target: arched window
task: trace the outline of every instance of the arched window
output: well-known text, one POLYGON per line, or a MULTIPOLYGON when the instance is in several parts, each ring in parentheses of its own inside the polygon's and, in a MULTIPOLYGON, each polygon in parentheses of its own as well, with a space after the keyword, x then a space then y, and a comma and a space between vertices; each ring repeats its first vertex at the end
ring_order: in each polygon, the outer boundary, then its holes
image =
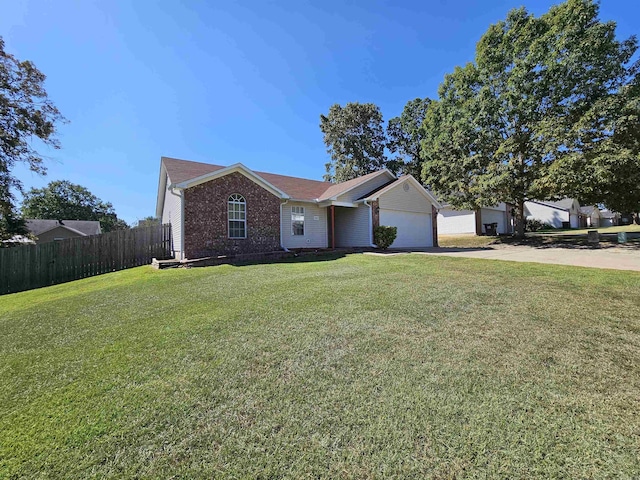
POLYGON ((229 238, 246 238, 246 202, 243 196, 239 194, 231 194, 228 199, 228 232, 229 238))

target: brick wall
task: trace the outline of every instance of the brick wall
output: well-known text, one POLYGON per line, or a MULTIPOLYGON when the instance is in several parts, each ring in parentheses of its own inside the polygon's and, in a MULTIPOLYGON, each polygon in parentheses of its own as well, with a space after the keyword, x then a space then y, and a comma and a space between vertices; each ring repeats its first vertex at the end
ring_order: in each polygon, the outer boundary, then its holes
POLYGON ((280 249, 280 199, 242 174, 235 172, 184 190, 184 246, 186 258, 198 258, 207 256, 267 252, 280 249), (230 195, 235 193, 242 195, 246 201, 246 239, 228 239, 227 201, 230 195))

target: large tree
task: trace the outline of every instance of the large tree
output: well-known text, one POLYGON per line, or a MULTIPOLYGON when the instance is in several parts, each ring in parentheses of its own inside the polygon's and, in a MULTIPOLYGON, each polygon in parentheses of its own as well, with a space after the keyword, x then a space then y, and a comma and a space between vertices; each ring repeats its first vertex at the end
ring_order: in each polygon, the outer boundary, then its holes
POLYGON ((387 128, 387 147, 390 152, 397 155, 387 163, 392 170, 406 174, 410 174, 419 179, 421 175, 422 166, 421 143, 424 137, 423 125, 428 107, 431 101, 427 98, 417 98, 406 103, 401 115, 389 120, 387 128))
POLYGON ((355 102, 349 103, 344 107, 337 104, 331 106, 327 115, 320 115, 320 127, 324 137, 324 142, 331 157, 331 161, 326 164, 325 180, 339 182, 345 181, 380 169, 385 167, 387 160, 384 153, 386 140, 383 124, 383 119, 381 111, 375 104, 369 103, 363 104, 355 102))
POLYGON ((637 76, 637 64, 630 64, 638 45, 634 36, 621 42, 615 39, 615 23, 598 21, 598 3, 586 0, 569 0, 537 18, 522 8, 510 11, 505 21, 492 25, 477 44, 475 61, 447 75, 439 90, 439 100, 430 104, 425 119, 424 159, 423 179, 453 206, 474 208, 504 202, 515 204, 517 235, 524 235, 524 201, 532 199, 549 200, 580 193, 580 185, 595 178, 585 178, 585 172, 595 172, 598 158, 601 169, 607 167, 602 156, 605 151, 622 152, 615 139, 616 128, 620 121, 619 105, 629 103, 636 90, 629 87, 637 76))
POLYGON ((38 70, 32 62, 19 60, 5 51, 4 40, 0 36, 0 223, 8 228, 0 228, 0 240, 20 232, 20 221, 16 223, 15 212, 15 199, 13 191, 22 191, 22 184, 11 172, 17 162, 24 163, 33 171, 43 175, 46 171, 42 157, 35 148, 36 141, 44 146, 56 149, 60 148, 56 135, 56 125, 65 121, 59 111, 49 99, 44 88, 45 75, 38 70))
POLYGON ((111 203, 102 201, 94 195, 86 188, 68 181, 52 181, 45 187, 41 189, 32 189, 25 193, 22 208, 22 215, 26 218, 68 220, 90 220, 99 221, 103 232, 125 229, 129 228, 126 222, 118 218, 111 203))

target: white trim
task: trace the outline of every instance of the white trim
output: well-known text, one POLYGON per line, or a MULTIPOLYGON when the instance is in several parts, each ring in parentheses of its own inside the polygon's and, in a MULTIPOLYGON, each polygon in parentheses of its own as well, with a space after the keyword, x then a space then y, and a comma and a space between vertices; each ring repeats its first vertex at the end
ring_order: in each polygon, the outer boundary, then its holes
POLYGON ((374 244, 373 225, 373 221, 372 214, 373 214, 372 205, 368 203, 366 199, 364 201, 364 205, 368 206, 369 208, 368 222, 369 226, 369 243, 371 247, 376 248, 378 246, 374 244))
POLYGON ((260 185, 275 195, 284 199, 288 199, 289 197, 286 193, 276 187, 242 164, 237 162, 236 164, 187 180, 176 185, 177 188, 186 189, 209 181, 218 178, 237 172, 242 174, 251 180, 260 185))
POLYGON ((317 205, 323 208, 325 208, 329 206, 337 206, 342 207, 357 208, 358 204, 350 202, 327 201, 322 201, 322 202, 317 203, 317 205))
POLYGON ((247 239, 247 202, 244 196, 238 193, 234 193, 229 195, 227 199, 227 233, 229 239, 247 239), (230 218, 230 205, 243 205, 245 209, 240 212, 244 214, 242 219, 230 218), (243 230, 244 234, 243 236, 231 236, 231 222, 242 222, 244 226, 243 230), (242 199, 241 202, 238 198, 242 199))
POLYGON ((380 190, 362 200, 357 201, 377 200, 380 196, 397 187, 403 183, 408 181, 414 184, 418 191, 430 201, 438 210, 442 208, 441 204, 437 200, 434 196, 419 183, 413 176, 409 175, 404 175, 396 181, 392 183, 380 190))
MULTIPOLYGON (((305 211, 305 207, 292 205, 290 208, 291 222, 291 236, 300 236, 304 237, 305 235, 305 217, 306 213, 305 211), (302 214, 302 234, 300 235, 294 233, 294 218, 293 220, 294 213, 294 209, 302 209, 301 216, 302 214)), ((296 212, 295 214, 300 216, 300 212, 296 212)))

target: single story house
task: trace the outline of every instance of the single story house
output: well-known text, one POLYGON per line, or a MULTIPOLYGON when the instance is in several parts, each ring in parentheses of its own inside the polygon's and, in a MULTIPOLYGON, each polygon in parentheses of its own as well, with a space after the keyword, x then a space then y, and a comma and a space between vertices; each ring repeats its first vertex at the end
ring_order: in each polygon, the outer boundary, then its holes
POLYGON ((600 211, 597 206, 584 206, 579 208, 582 215, 581 220, 581 227, 586 228, 597 228, 601 226, 601 215, 600 211))
POLYGON ((605 227, 616 226, 620 224, 620 214, 616 212, 613 212, 607 209, 605 209, 600 211, 600 215, 601 219, 600 222, 600 227, 605 227))
POLYGON ((25 219, 26 226, 30 233, 36 237, 35 242, 37 244, 70 238, 101 234, 101 229, 99 221, 67 220, 33 219, 25 219))
POLYGON ((225 166, 161 157, 156 214, 165 223, 171 223, 173 251, 176 258, 189 259, 220 255, 266 252, 287 249, 355 247, 373 247, 373 228, 378 225, 396 226, 399 234, 391 247, 402 248, 430 247, 437 244, 437 225, 434 219, 440 204, 413 176, 396 177, 386 169, 375 172, 341 183, 334 183, 254 171, 240 163, 225 166))
POLYGON ((438 212, 437 218, 439 234, 451 235, 462 234, 472 234, 481 235, 487 233, 486 228, 487 224, 496 224, 496 233, 501 234, 509 234, 513 232, 513 228, 511 214, 511 209, 506 203, 502 203, 493 207, 485 207, 474 210, 458 210, 448 205, 444 205, 438 212))
POLYGON ((581 224, 580 219, 582 215, 580 211, 580 204, 576 199, 568 198, 557 201, 545 201, 531 200, 525 202, 525 214, 527 219, 536 219, 555 228, 579 228, 581 224))

